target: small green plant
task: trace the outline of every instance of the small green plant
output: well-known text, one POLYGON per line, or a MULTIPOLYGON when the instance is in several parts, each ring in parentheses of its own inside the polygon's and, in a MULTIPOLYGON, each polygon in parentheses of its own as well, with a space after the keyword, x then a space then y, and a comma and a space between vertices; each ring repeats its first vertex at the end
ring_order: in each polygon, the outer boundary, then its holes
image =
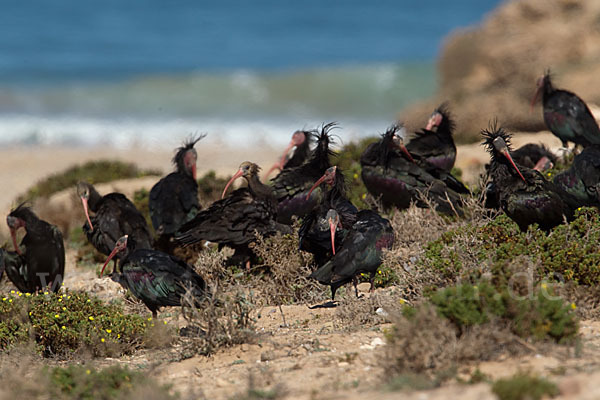
POLYGON ((509 292, 506 288, 498 289, 486 282, 482 282, 478 285, 465 284, 439 290, 432 295, 430 300, 436 307, 439 314, 450 321, 462 332, 467 327, 484 324, 498 318, 505 320, 516 335, 523 337, 533 337, 537 339, 551 338, 559 342, 573 340, 578 332, 578 322, 573 310, 572 304, 566 304, 562 298, 550 297, 553 293, 546 287, 538 290, 530 296, 518 296, 509 292))
POLYGON ((106 304, 96 298, 91 298, 86 292, 74 292, 30 294, 13 291, 0 297, 0 350, 6 349, 13 345, 25 343, 31 339, 45 356, 55 355, 66 356, 80 349, 87 349, 97 356, 128 354, 137 349, 145 346, 155 322, 137 315, 126 315, 120 306, 113 304, 106 304))
POLYGON ((17 202, 30 201, 34 200, 40 197, 48 197, 53 194, 62 190, 74 187, 79 181, 83 180, 92 184, 108 182, 120 179, 133 178, 147 176, 160 175, 160 171, 154 170, 141 170, 133 164, 114 160, 99 160, 97 161, 91 161, 84 164, 71 167, 62 172, 54 174, 40 181, 17 198, 17 202))
POLYGON ((560 277, 564 280, 586 285, 598 285, 600 281, 600 215, 595 208, 581 208, 575 212, 575 219, 568 224, 562 224, 556 227, 548 234, 540 230, 535 226, 531 226, 527 232, 521 232, 516 224, 504 214, 482 226, 467 225, 447 232, 438 239, 425 245, 425 253, 419 262, 422 267, 435 269, 443 273, 445 277, 453 279, 470 273, 482 264, 487 264, 501 278, 503 268, 518 257, 523 256, 530 260, 539 262, 538 276, 560 277), (470 238, 464 245, 456 239, 462 237, 470 238))
POLYGON ((177 398, 170 394, 168 387, 159 385, 142 373, 129 370, 129 368, 116 365, 99 370, 80 365, 72 365, 67 367, 46 368, 42 370, 43 375, 49 376, 51 384, 48 388, 52 394, 51 398, 66 399, 80 399, 85 400, 100 399, 129 399, 132 393, 151 393, 157 397, 166 399, 177 398))
POLYGON ((553 383, 541 377, 534 376, 526 373, 521 372, 509 378, 497 380, 492 387, 492 391, 497 395, 500 400, 539 400, 546 396, 554 397, 559 394, 557 386, 553 383))
POLYGON ((210 204, 216 200, 220 199, 222 192, 225 186, 231 177, 217 177, 215 170, 210 170, 197 180, 198 186, 198 193, 201 200, 204 204, 210 204))

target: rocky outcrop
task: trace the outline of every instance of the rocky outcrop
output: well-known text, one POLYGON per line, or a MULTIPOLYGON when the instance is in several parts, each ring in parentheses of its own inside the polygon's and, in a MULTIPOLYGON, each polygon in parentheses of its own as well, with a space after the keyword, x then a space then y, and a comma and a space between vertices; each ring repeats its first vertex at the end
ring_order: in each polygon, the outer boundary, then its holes
POLYGON ((421 126, 433 108, 442 101, 449 101, 458 123, 457 141, 479 140, 478 131, 488 125, 488 121, 497 117, 500 123, 512 130, 533 131, 545 129, 539 103, 530 114, 530 102, 535 90, 536 79, 549 67, 554 74, 555 86, 573 91, 589 103, 600 103, 600 0, 513 0, 502 4, 485 19, 480 26, 454 32, 446 40, 438 60, 439 90, 435 97, 404 110, 400 117, 408 122, 408 127, 421 126))

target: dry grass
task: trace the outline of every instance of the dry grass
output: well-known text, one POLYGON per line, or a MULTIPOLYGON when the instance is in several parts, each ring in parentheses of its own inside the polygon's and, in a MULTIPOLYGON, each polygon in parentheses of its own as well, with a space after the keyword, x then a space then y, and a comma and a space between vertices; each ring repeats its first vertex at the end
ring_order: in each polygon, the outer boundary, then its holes
POLYGON ((193 353, 208 355, 213 354, 217 349, 250 342, 255 338, 254 322, 250 315, 254 307, 252 296, 240 291, 233 294, 225 294, 216 286, 211 296, 199 305, 190 293, 186 294, 182 299, 183 311, 183 316, 188 323, 187 327, 181 329, 180 334, 187 338, 187 342, 183 347, 185 352, 193 351, 193 353))
POLYGON ((496 359, 502 354, 515 355, 535 351, 534 347, 510 332, 507 327, 493 321, 487 324, 470 327, 460 335, 456 327, 446 319, 439 316, 433 307, 427 304, 421 304, 416 307, 414 314, 404 315, 397 311, 390 314, 394 324, 393 328, 387 334, 387 343, 382 360, 386 379, 391 379, 397 376, 409 373, 424 374, 431 377, 438 377, 442 374, 449 376, 447 372, 455 370, 460 364, 496 359))

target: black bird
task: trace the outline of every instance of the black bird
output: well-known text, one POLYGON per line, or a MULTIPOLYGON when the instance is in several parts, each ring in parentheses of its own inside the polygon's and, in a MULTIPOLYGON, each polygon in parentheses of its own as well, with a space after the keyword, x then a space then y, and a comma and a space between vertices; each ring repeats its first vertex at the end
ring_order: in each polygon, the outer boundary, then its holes
POLYGON ((600 146, 588 146, 579 154, 574 157, 572 164, 569 169, 558 174, 554 177, 553 182, 565 191, 575 197, 581 206, 593 206, 600 207, 600 146))
POLYGON ((277 221, 286 224, 291 224, 292 220, 292 216, 302 217, 309 213, 319 202, 323 195, 320 189, 313 191, 311 195, 307 198, 308 192, 316 180, 320 178, 331 165, 329 157, 332 153, 329 147, 331 140, 329 133, 336 125, 335 123, 330 123, 323 126, 318 134, 316 146, 307 162, 297 167, 283 169, 276 177, 271 180, 274 193, 278 203, 277 221))
POLYGON ((265 175, 265 178, 269 176, 273 170, 277 169, 281 170, 300 166, 309 158, 311 150, 310 146, 314 141, 314 136, 318 133, 314 131, 307 131, 299 130, 293 134, 290 142, 284 151, 280 161, 276 163, 269 169, 265 175), (292 156, 288 158, 288 154, 292 148, 295 148, 292 156))
MULTIPOLYGON (((516 165, 531 168, 540 172, 543 172, 553 167, 557 160, 557 157, 548 149, 545 146, 536 144, 529 143, 522 146, 516 150, 510 152, 512 158, 516 165)), ((485 167, 487 176, 486 177, 485 202, 484 207, 491 209, 496 209, 500 208, 498 201, 498 195, 496 187, 494 183, 490 181, 489 174, 489 164, 486 164, 485 167)))
POLYGON ((518 167, 514 162, 510 153, 510 135, 496 124, 492 124, 489 129, 481 132, 484 139, 483 144, 491 156, 489 173, 498 195, 498 201, 501 209, 518 224, 521 230, 526 230, 529 225, 536 223, 545 231, 563 222, 564 218, 572 219, 574 209, 578 206, 575 199, 559 187, 548 181, 537 171, 526 167, 518 167))
POLYGON ((324 190, 325 194, 323 200, 306 216, 298 232, 300 249, 312 253, 314 257, 316 265, 320 267, 335 254, 335 243, 341 244, 347 233, 356 220, 357 209, 346 197, 346 191, 343 173, 336 165, 327 170, 323 176, 313 186, 312 190, 322 184, 326 185, 330 188, 324 190))
POLYGON ((240 165, 239 169, 227 184, 223 192, 223 197, 231 184, 239 177, 243 177, 248 181, 248 186, 236 190, 226 197, 214 202, 211 206, 197 214, 195 218, 183 225, 175 239, 182 244, 189 245, 204 241, 219 243, 220 247, 227 245, 236 250, 236 258, 241 258, 247 266, 253 255, 247 244, 256 241, 256 232, 266 237, 280 232, 287 233, 291 232, 289 227, 276 222, 277 208, 277 202, 270 187, 261 183, 258 176, 259 168, 256 164, 246 161, 240 165))
POLYGON ((364 183, 369 192, 376 198, 380 199, 384 207, 388 208, 394 206, 400 209, 408 208, 413 201, 420 207, 427 207, 427 203, 422 200, 422 196, 426 196, 430 201, 436 205, 438 211, 447 214, 462 214, 461 207, 462 201, 459 194, 443 181, 435 177, 415 163, 403 143, 402 127, 398 125, 392 125, 382 136, 380 141, 370 144, 360 158, 362 169, 361 175, 364 183))
POLYGON ((117 240, 124 235, 128 235, 134 239, 139 248, 152 249, 152 237, 145 218, 134 205, 124 194, 113 192, 101 197, 93 185, 80 181, 77 186, 77 192, 82 202, 87 221, 82 228, 91 244, 100 252, 106 255, 110 254, 114 247, 117 240), (89 214, 90 210, 95 214, 91 218, 89 214))
POLYGON ((455 128, 455 123, 449 111, 446 102, 437 108, 432 114, 429 119, 426 128, 419 132, 415 132, 415 136, 406 144, 406 148, 419 165, 428 171, 431 167, 450 173, 455 163, 456 157, 456 147, 453 138, 453 132, 455 128))
POLYGON ((5 270, 9 278, 21 292, 34 292, 40 290, 51 290, 56 292, 60 289, 64 277, 65 253, 62 234, 58 228, 38 218, 30 208, 22 204, 7 215, 7 223, 17 255, 12 255, 9 260, 5 259, 5 270), (26 233, 21 242, 20 248, 17 244, 16 235, 20 227, 25 229, 26 233))
POLYGON ((526 167, 535 169, 541 172, 552 167, 557 161, 556 155, 543 145, 539 144, 528 143, 511 152, 511 155, 516 164, 526 167))
POLYGON ((181 305, 181 298, 189 292, 197 304, 207 296, 206 283, 195 271, 193 267, 178 258, 160 251, 149 249, 141 249, 135 244, 133 239, 125 235, 117 240, 114 248, 108 257, 101 271, 100 277, 110 260, 118 254, 121 254, 121 259, 118 269, 112 271, 111 279, 130 291, 136 297, 142 301, 152 313, 155 319, 160 307, 181 305))
POLYGON ((173 252, 175 247, 171 240, 173 236, 180 228, 184 224, 194 218, 201 208, 198 198, 198 189, 196 171, 197 153, 194 147, 197 142, 207 135, 201 135, 185 142, 182 147, 178 148, 172 162, 176 167, 176 171, 169 174, 154 185, 149 194, 149 211, 153 226, 157 235, 156 247, 169 253, 173 252))
POLYGON ((389 221, 372 210, 362 210, 356 216, 356 220, 349 230, 341 245, 329 261, 314 272, 310 276, 322 284, 331 286, 332 300, 335 300, 335 293, 340 286, 352 281, 354 286, 358 298, 357 281, 356 276, 361 273, 369 273, 371 285, 370 291, 373 291, 373 279, 382 261, 382 250, 392 248, 394 240, 394 233, 389 221))
POLYGON ((542 96, 544 121, 551 132, 561 140, 564 147, 568 149, 568 142, 573 142, 581 145, 585 147, 589 145, 600 145, 600 129, 594 117, 585 102, 575 94, 566 90, 555 89, 552 84, 550 72, 549 71, 537 80, 537 89, 531 104, 532 108, 541 92, 542 96))

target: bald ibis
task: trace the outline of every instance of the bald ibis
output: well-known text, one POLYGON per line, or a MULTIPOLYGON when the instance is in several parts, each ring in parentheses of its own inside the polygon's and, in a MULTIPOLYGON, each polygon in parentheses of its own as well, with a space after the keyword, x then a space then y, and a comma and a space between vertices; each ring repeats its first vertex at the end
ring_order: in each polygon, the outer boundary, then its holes
POLYGON ((600 207, 600 146, 588 146, 579 154, 574 157, 572 164, 569 169, 558 174, 554 177, 553 182, 562 189, 576 198, 581 206, 593 206, 600 207))
POLYGON ((552 84, 550 72, 549 71, 537 80, 537 88, 531 104, 532 108, 540 94, 542 94, 543 112, 544 121, 549 130, 562 141, 563 147, 568 148, 568 142, 573 142, 581 145, 585 147, 589 145, 596 145, 600 144, 600 129, 594 117, 585 102, 575 94, 567 90, 555 89, 552 84))
POLYGON ((21 292, 34 292, 40 290, 51 290, 56 292, 60 289, 64 277, 65 253, 62 234, 57 227, 38 218, 30 207, 21 204, 7 216, 7 224, 9 228, 15 250, 19 257, 13 256, 5 263, 6 273, 9 278, 21 292), (19 228, 24 228, 26 232, 19 247, 17 244, 16 235, 19 228))
POLYGON ((347 199, 343 173, 336 165, 328 169, 323 176, 313 186, 313 190, 320 185, 325 185, 329 188, 324 190, 325 194, 321 202, 303 219, 302 224, 298 232, 300 249, 313 254, 316 265, 320 267, 334 255, 336 254, 335 243, 341 244, 345 236, 356 220, 357 208, 347 199))
POLYGON ((368 191, 376 198, 380 199, 384 207, 388 208, 394 206, 400 209, 405 209, 414 201, 420 207, 427 207, 427 203, 422 200, 423 195, 436 205, 438 211, 447 214, 462 214, 461 208, 462 202, 460 195, 443 181, 435 177, 417 164, 404 145, 403 130, 400 125, 393 125, 382 135, 382 139, 368 146, 362 155, 360 160, 362 168, 362 178, 368 191))
POLYGON ((246 161, 241 164, 238 170, 227 184, 223 192, 222 199, 214 202, 211 206, 197 214, 195 218, 183 225, 175 239, 182 244, 189 245, 208 240, 217 243, 221 246, 229 246, 236 250, 237 258, 241 257, 243 262, 248 262, 253 256, 248 244, 255 241, 257 232, 266 237, 280 232, 287 233, 291 232, 289 227, 276 222, 277 208, 277 202, 270 187, 261 183, 258 176, 260 168, 256 164, 246 161), (224 197, 230 185, 239 177, 244 177, 249 186, 233 191, 229 196, 224 197))
POLYGON ((556 185, 546 180, 538 171, 525 167, 516 165, 510 154, 510 136, 504 129, 492 123, 488 129, 481 132, 484 140, 483 144, 491 156, 489 174, 496 189, 500 208, 512 219, 518 224, 521 230, 526 230, 529 225, 536 223, 544 230, 548 230, 561 223, 565 218, 571 219, 578 202, 573 197, 556 185))
POLYGON ((82 202, 87 221, 82 228, 91 244, 100 252, 106 255, 110 254, 117 240, 124 235, 128 235, 134 238, 139 248, 152 248, 152 237, 145 218, 128 198, 123 194, 114 192, 101 196, 91 183, 79 182, 77 186, 77 192, 82 202), (94 215, 90 217, 89 211, 93 211, 94 215))
POLYGON ((449 111, 446 102, 434 110, 428 121, 426 128, 419 132, 415 132, 415 136, 405 145, 408 151, 417 161, 419 165, 427 170, 431 167, 450 173, 454 165, 456 157, 456 147, 453 138, 453 132, 455 127, 455 123, 449 111))
POLYGON ((335 293, 339 287, 352 281, 354 286, 358 298, 357 281, 356 276, 361 273, 366 273, 370 274, 371 292, 373 288, 373 279, 382 261, 383 250, 391 248, 394 241, 394 233, 390 222, 372 210, 361 210, 356 216, 356 220, 350 228, 343 241, 336 249, 336 254, 332 256, 330 260, 310 275, 320 283, 331 287, 332 295, 332 300, 335 300, 335 293))
POLYGON ((207 295, 206 282, 197 274, 192 266, 173 256, 157 250, 139 248, 135 243, 134 239, 125 235, 117 240, 114 248, 103 265, 100 275, 101 277, 109 261, 118 254, 122 254, 119 266, 111 273, 111 279, 130 291, 134 296, 141 300, 152 313, 155 319, 160 307, 181 305, 181 298, 189 292, 198 303, 207 295))
MULTIPOLYGON (((541 144, 534 144, 530 143, 522 146, 516 150, 510 152, 512 158, 516 165, 531 168, 540 172, 543 172, 553 167, 557 160, 557 157, 551 151, 541 144)), ((488 180, 485 192, 485 202, 484 207, 492 209, 496 209, 500 208, 498 201, 498 195, 496 187, 489 177, 489 164, 485 165, 488 180)))
POLYGON ((163 178, 152 187, 149 197, 149 210, 152 223, 158 237, 156 243, 156 247, 172 254, 174 246, 171 240, 173 236, 180 228, 184 224, 194 218, 201 208, 198 198, 198 189, 196 171, 197 153, 194 147, 197 142, 207 135, 201 135, 185 142, 182 147, 178 148, 172 161, 177 170, 163 178))
POLYGON ((311 149, 310 147, 314 140, 314 136, 318 133, 315 131, 298 130, 293 134, 290 142, 284 151, 280 161, 276 163, 269 169, 265 175, 265 178, 269 176, 273 170, 277 169, 282 170, 288 168, 296 167, 301 165, 309 158, 311 149), (288 154, 292 148, 295 148, 292 156, 288 158, 288 154))
POLYGON ((291 224, 293 215, 302 217, 309 213, 318 203, 323 194, 319 188, 312 192, 311 196, 307 197, 308 192, 316 180, 320 178, 323 174, 331 165, 329 157, 332 153, 329 147, 332 140, 329 133, 331 129, 336 127, 336 123, 330 123, 322 126, 317 138, 317 143, 308 161, 301 165, 296 167, 283 169, 276 177, 271 180, 274 193, 278 203, 277 221, 286 224, 291 224))

